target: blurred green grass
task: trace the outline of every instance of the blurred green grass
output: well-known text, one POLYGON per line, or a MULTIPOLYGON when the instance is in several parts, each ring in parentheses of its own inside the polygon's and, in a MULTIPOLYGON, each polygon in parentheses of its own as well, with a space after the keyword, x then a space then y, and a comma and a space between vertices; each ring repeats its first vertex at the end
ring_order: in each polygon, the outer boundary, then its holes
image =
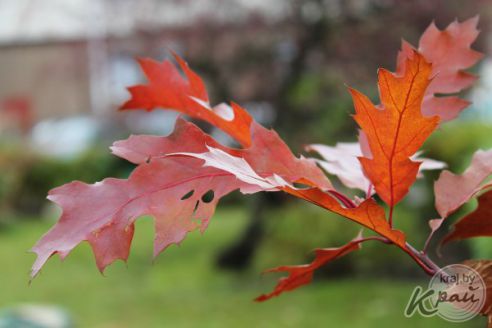
MULTIPOLYGON (((246 223, 246 210, 233 208, 225 208, 218 211, 206 233, 202 236, 198 233, 191 233, 180 247, 170 247, 152 264, 152 245, 153 229, 151 218, 140 219, 137 224, 136 235, 128 265, 118 262, 109 267, 103 277, 97 271, 88 244, 80 245, 62 264, 57 257, 50 260, 38 278, 29 286, 28 270, 35 256, 26 252, 52 223, 44 221, 29 221, 23 220, 0 231, 0 309, 26 303, 35 304, 54 304, 65 308, 73 317, 78 327, 323 327, 331 325, 337 327, 447 327, 451 325, 463 327, 485 327, 485 321, 481 318, 459 325, 450 323, 438 318, 423 318, 418 316, 408 319, 403 316, 403 310, 414 287, 418 284, 425 285, 425 281, 420 282, 354 279, 318 281, 308 286, 261 304, 251 301, 258 295, 271 289, 278 275, 264 276, 253 270, 239 274, 218 271, 213 264, 217 253, 237 237, 246 223)), ((364 256, 363 251, 353 256, 364 256)))

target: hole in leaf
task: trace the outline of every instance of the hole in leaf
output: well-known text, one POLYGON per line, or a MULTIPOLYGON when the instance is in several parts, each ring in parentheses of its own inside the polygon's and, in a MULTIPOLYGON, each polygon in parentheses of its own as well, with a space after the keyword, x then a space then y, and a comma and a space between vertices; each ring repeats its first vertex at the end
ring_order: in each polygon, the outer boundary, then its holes
POLYGON ((197 200, 193 211, 193 216, 195 214, 198 208, 200 202, 201 201, 197 200))
POLYGON ((192 190, 190 191, 183 196, 182 196, 181 200, 185 200, 190 198, 194 193, 194 190, 192 190))
POLYGON ((209 203, 213 201, 214 197, 214 192, 213 190, 209 190, 202 196, 201 200, 205 203, 209 203))

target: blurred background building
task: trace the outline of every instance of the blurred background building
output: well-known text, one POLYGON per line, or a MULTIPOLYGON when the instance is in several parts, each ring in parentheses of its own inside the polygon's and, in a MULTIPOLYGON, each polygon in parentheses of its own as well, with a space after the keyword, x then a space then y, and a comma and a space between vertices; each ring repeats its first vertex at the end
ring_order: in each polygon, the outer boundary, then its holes
MULTIPOLYGON (((132 1, 128 0, 46 1, 1 1, 0 13, 2 28, 0 32, 0 100, 24 102, 24 114, 18 114, 17 120, 22 129, 46 119, 57 119, 84 115, 113 116, 112 120, 122 120, 115 110, 127 97, 125 87, 143 81, 135 57, 151 57, 162 61, 173 50, 183 55, 208 79, 217 99, 251 103, 251 108, 261 113, 295 105, 294 114, 311 121, 325 115, 322 107, 332 107, 341 98, 348 99, 342 83, 368 88, 374 84, 374 70, 379 66, 394 67, 393 58, 402 35, 412 42, 432 18, 444 23, 458 15, 463 19, 479 13, 482 17, 481 28, 487 28, 490 13, 485 1, 476 0, 465 6, 459 1, 417 1, 375 0, 243 1, 239 0, 165 1, 154 0, 132 1), (314 96, 306 95, 304 88, 314 96)), ((479 48, 486 48, 486 37, 481 37, 479 48)), ((169 130, 169 119, 163 118, 160 122, 169 130)), ((6 109, 2 115, 12 116, 13 110, 6 109)), ((334 134, 347 129, 343 123, 334 134)), ((351 108, 348 102, 343 108, 346 113, 351 108)), ((155 123, 155 118, 143 120, 155 123)))

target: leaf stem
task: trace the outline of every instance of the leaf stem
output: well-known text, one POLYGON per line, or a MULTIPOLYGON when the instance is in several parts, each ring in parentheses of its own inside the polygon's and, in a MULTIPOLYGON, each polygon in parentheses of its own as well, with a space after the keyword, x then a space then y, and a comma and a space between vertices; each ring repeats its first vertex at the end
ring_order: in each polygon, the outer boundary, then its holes
POLYGON ((426 254, 429 246, 430 244, 430 242, 434 234, 435 230, 432 230, 429 234, 425 242, 422 252, 424 254, 426 254))
POLYGON ((488 188, 492 187, 492 183, 488 183, 490 184, 487 184, 481 187, 481 190, 484 190, 488 188))
MULTIPOLYGON (((432 276, 441 269, 441 268, 436 264, 426 255, 422 252, 415 249, 412 245, 407 242, 406 244, 406 248, 402 248, 424 271, 428 275, 432 276)), ((391 241, 384 237, 380 236, 370 236, 359 241, 363 242, 371 240, 376 240, 382 242, 386 244, 393 244, 391 241)))
POLYGON ((407 242, 406 245, 406 249, 404 249, 422 268, 427 274, 432 276, 433 275, 441 269, 438 265, 433 262, 424 252, 416 250, 412 245, 407 242))
POLYGON ((392 205, 390 206, 389 215, 389 224, 392 229, 393 227, 393 218, 394 206, 392 205))
POLYGON ((357 207, 350 198, 339 192, 334 190, 330 190, 327 192, 339 200, 345 207, 350 208, 355 208, 357 207))
MULTIPOLYGON (((407 253, 428 275, 432 276, 441 269, 437 264, 436 264, 426 255, 425 251, 426 247, 424 247, 424 251, 419 251, 406 241, 406 247, 400 247, 403 251, 407 253)), ((348 197, 343 194, 339 192, 334 190, 330 190, 329 193, 336 198, 345 206, 348 208, 356 208, 357 206, 348 197)), ((393 244, 393 242, 383 236, 372 236, 364 238, 361 242, 372 240, 376 240, 382 242, 386 244, 393 244)), ((393 228, 393 215, 394 207, 390 206, 389 223, 391 228, 393 228)))
POLYGON ((392 244, 392 242, 386 238, 381 236, 368 236, 370 237, 366 237, 360 240, 360 242, 363 242, 373 240, 379 241, 386 244, 392 244))

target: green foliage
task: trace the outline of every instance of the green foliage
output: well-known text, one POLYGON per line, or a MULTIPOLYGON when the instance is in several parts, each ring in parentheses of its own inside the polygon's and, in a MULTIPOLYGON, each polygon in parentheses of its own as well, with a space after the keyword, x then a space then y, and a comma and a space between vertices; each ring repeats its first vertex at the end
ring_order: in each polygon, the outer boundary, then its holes
POLYGON ((337 140, 351 138, 355 128, 355 124, 348 114, 353 107, 351 98, 339 76, 329 71, 321 71, 307 73, 302 75, 294 86, 289 94, 288 101, 290 105, 298 114, 302 114, 303 120, 295 123, 299 127, 294 133, 301 136, 303 143, 314 143, 319 142, 327 144, 333 143, 337 140))
MULTIPOLYGON (((257 272, 237 275, 217 270, 212 264, 218 252, 238 237, 247 223, 247 213, 243 210, 222 207, 215 216, 205 234, 191 233, 180 247, 172 246, 152 264, 151 256, 153 227, 150 218, 137 222, 134 246, 128 265, 118 262, 109 267, 104 278, 97 272, 89 246, 85 244, 74 251, 63 263, 56 258, 49 262, 43 273, 29 287, 26 282, 30 265, 34 256, 25 253, 35 239, 52 224, 42 220, 12 220, 23 221, 0 233, 0 257, 3 261, 2 271, 0 309, 26 303, 59 305, 66 309, 78 327, 196 327, 198 322, 200 327, 321 327, 335 321, 338 328, 396 327, 402 328, 449 327, 449 323, 439 318, 426 318, 415 316, 409 319, 403 317, 402 311, 414 286, 427 282, 397 282, 393 280, 369 279, 354 279, 323 281, 284 295, 260 306, 251 300, 274 283, 275 277, 267 275, 260 278, 257 272)), ((467 327, 483 327, 484 318, 477 318, 468 323, 467 327)), ((302 216, 297 220, 310 218, 301 211, 296 212, 302 216)), ((357 259, 364 257, 354 253, 357 259)))
MULTIPOLYGON (((24 176, 28 171, 30 165, 35 162, 35 158, 32 153, 25 151, 24 145, 20 142, 11 141, 13 142, 0 144, 0 213, 4 213, 11 209, 21 189, 21 182, 24 176)), ((6 220, 0 215, 0 223, 6 220)))
POLYGON ((341 219, 338 215, 328 212, 318 207, 296 201, 280 209, 268 211, 266 218, 272 218, 265 220, 267 233, 259 250, 255 269, 265 270, 264 268, 274 267, 280 264, 301 264, 306 263, 307 258, 312 258, 311 251, 317 247, 331 247, 338 246, 355 237, 358 231, 358 228, 346 220, 341 219))
POLYGON ((49 190, 65 183, 75 180, 80 180, 88 183, 92 183, 101 180, 107 176, 125 177, 133 166, 109 154, 106 149, 93 148, 72 159, 62 159, 43 156, 28 152, 10 149, 2 150, 0 157, 10 168, 0 172, 0 201, 5 209, 16 210, 28 213, 39 213, 45 201, 45 197, 49 190))
POLYGON ((459 120, 443 125, 440 129, 434 133, 423 147, 426 151, 425 156, 446 162, 453 172, 463 170, 469 162, 474 152, 478 149, 487 149, 492 148, 492 125, 476 121, 467 121, 459 120))

